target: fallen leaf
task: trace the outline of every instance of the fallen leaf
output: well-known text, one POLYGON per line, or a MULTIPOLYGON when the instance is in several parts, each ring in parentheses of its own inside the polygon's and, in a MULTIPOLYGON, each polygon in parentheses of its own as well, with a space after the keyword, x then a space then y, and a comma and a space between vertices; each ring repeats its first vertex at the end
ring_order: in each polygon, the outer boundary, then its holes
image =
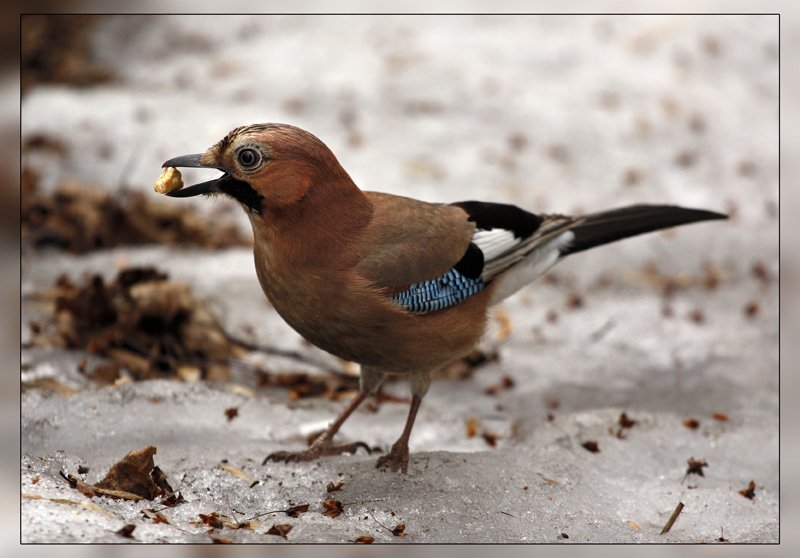
POLYGON ((496 434, 485 430, 482 432, 482 436, 487 443, 491 447, 496 447, 499 438, 500 437, 496 434))
POLYGON ((227 465, 221 462, 218 466, 233 475, 243 479, 251 483, 255 481, 255 479, 242 471, 231 466, 227 465))
POLYGON ((334 485, 334 484, 331 480, 328 484, 326 489, 328 493, 336 492, 337 491, 341 490, 342 487, 344 483, 343 481, 339 481, 338 483, 334 485))
POLYGON ((511 389, 514 385, 514 380, 509 376, 504 376, 499 383, 489 386, 484 392, 488 395, 494 395, 501 391, 511 389))
POLYGON ((637 529, 637 530, 641 530, 641 527, 633 521, 627 521, 627 524, 637 529))
POLYGON ((688 467, 684 479, 691 474, 696 474, 700 476, 704 476, 703 468, 708 466, 705 460, 696 460, 692 457, 687 461, 688 467))
POLYGON ((690 418, 691 419, 686 419, 683 423, 685 427, 692 429, 696 429, 700 426, 700 422, 696 419, 690 418))
POLYGON ((631 428, 635 425, 637 421, 630 419, 624 411, 620 416, 618 420, 618 425, 622 428, 631 428))
POLYGON ((164 505, 169 507, 173 507, 180 504, 187 502, 182 496, 180 492, 173 494, 161 502, 163 506, 164 505))
POLYGON ((224 523, 216 512, 214 512, 208 515, 199 514, 200 519, 203 525, 207 525, 213 529, 220 529, 224 528, 224 523))
POLYGON ((225 388, 232 393, 249 397, 255 397, 255 392, 251 389, 245 386, 238 384, 228 383, 225 388))
POLYGON ((124 526, 119 530, 115 532, 116 534, 126 538, 133 539, 132 534, 136 527, 137 526, 132 524, 128 524, 124 526))
POLYGON ((598 444, 596 441, 587 441, 582 444, 581 445, 588 451, 592 453, 599 453, 600 451, 598 444))
POLYGON ((62 397, 67 397, 75 394, 77 391, 71 387, 56 380, 51 378, 40 378, 22 384, 22 391, 39 390, 44 390, 53 391, 62 397))
POLYGON ((287 534, 293 529, 293 525, 289 524, 273 524, 271 528, 267 532, 267 534, 279 536, 287 540, 287 534))
POLYGON ((468 439, 474 437, 477 433, 479 422, 478 417, 473 416, 466 420, 467 435, 468 439))
POLYGON ((163 492, 156 484, 151 474, 154 468, 153 456, 158 451, 155 447, 149 446, 141 450, 133 450, 111 468, 105 478, 94 486, 97 488, 114 491, 120 491, 134 494, 145 499, 152 499, 163 492))
POLYGON ((401 524, 396 525, 394 529, 392 531, 393 536, 404 537, 406 536, 405 529, 405 524, 403 523, 399 523, 401 524))
POLYGON ((323 515, 334 518, 340 515, 343 511, 343 506, 341 502, 333 499, 329 499, 323 502, 324 512, 323 510, 323 515))
POLYGON ((71 474, 65 476, 62 471, 61 475, 69 483, 71 487, 79 491, 84 495, 88 497, 101 496, 105 496, 118 499, 135 500, 139 500, 144 499, 140 496, 126 491, 100 488, 89 484, 71 474))
POLYGON ((719 413, 713 413, 712 417, 716 420, 718 421, 725 422, 730 420, 728 415, 727 414, 719 413))
POLYGON ((142 510, 142 514, 146 517, 152 521, 152 523, 157 524, 161 523, 168 524, 170 523, 168 519, 160 512, 156 512, 151 509, 142 510))
POLYGON ((361 536, 354 540, 353 542, 359 544, 369 544, 373 543, 375 539, 373 537, 369 536, 361 536))
POLYGON ((232 527, 235 529, 242 529, 251 531, 260 526, 262 522, 255 520, 248 521, 236 524, 232 527))
POLYGON ((749 499, 753 500, 755 496, 755 490, 756 486, 754 480, 751 480, 747 489, 739 491, 739 494, 749 499))
POLYGON ((298 517, 299 514, 307 512, 309 508, 309 504, 302 504, 304 505, 292 506, 284 512, 290 517, 298 517))

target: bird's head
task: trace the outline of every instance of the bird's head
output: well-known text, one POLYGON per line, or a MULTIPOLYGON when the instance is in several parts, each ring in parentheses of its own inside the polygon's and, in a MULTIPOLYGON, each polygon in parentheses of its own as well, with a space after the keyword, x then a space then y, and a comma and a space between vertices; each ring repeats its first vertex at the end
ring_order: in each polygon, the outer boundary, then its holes
POLYGON ((194 167, 218 169, 224 173, 219 178, 167 193, 170 197, 189 197, 204 194, 225 194, 239 201, 250 214, 260 215, 266 211, 276 212, 303 199, 316 184, 331 185, 340 180, 349 178, 327 146, 314 135, 293 126, 281 124, 255 124, 234 129, 224 138, 204 153, 176 157, 165 162, 162 167, 194 167))

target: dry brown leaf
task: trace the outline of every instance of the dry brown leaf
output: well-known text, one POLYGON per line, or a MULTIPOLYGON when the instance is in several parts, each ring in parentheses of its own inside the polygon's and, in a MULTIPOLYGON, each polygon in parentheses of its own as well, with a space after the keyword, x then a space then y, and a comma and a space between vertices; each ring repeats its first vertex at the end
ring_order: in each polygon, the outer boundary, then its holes
POLYGON ((271 528, 267 532, 267 534, 279 536, 286 539, 289 532, 293 529, 293 525, 289 524, 273 524, 271 528))
POLYGON ((600 451, 598 443, 595 441, 587 441, 582 444, 581 445, 588 451, 592 453, 599 453, 600 451))
POLYGON ((300 513, 306 513, 309 508, 309 504, 302 504, 304 505, 293 506, 287 509, 285 512, 288 516, 297 518, 300 513))
POLYGON ((326 489, 328 493, 336 492, 337 491, 341 490, 342 487, 344 483, 344 481, 340 481, 336 484, 334 485, 333 481, 330 481, 327 486, 326 489))
POLYGON ((755 490, 756 486, 754 481, 751 480, 747 489, 741 490, 740 489, 739 494, 749 499, 753 500, 755 497, 755 490))
POLYGON ((328 517, 334 518, 340 515, 343 511, 343 506, 341 502, 333 499, 329 499, 323 502, 324 509, 323 514, 328 517))
POLYGON ((618 425, 622 428, 631 428, 635 425, 637 421, 630 419, 624 411, 620 416, 618 420, 618 425))
POLYGON ((359 544, 369 544, 373 543, 375 539, 373 537, 369 536, 361 536, 356 539, 352 542, 359 544))
POLYGON ((540 474, 539 476, 546 482, 551 485, 558 485, 559 483, 560 482, 547 478, 540 474))
POLYGON ((394 529, 392 531, 393 536, 404 537, 406 536, 405 529, 405 524, 403 523, 399 523, 401 524, 396 525, 394 529))
POLYGON ((705 460, 696 460, 692 457, 687 461, 688 467, 686 472, 686 476, 692 474, 696 474, 700 476, 704 476, 703 468, 708 467, 708 465, 705 460))
POLYGON ((685 419, 683 423, 685 427, 692 429, 696 429, 700 426, 700 422, 696 419, 692 418, 688 419, 685 419))
POLYGON ((499 435, 485 430, 482 432, 482 436, 489 446, 495 448, 499 439, 499 435))
POLYGON ((238 416, 238 407, 233 407, 225 409, 224 413, 226 417, 229 422, 231 421, 238 416))
POLYGON ((220 529, 224 528, 224 524, 220 516, 215 512, 207 515, 203 514, 198 514, 202 524, 210 527, 213 529, 220 529))
POLYGON ((256 520, 247 521, 231 525, 231 528, 236 529, 242 529, 252 531, 260 526, 264 522, 256 520))
POLYGON ((180 492, 171 494, 171 495, 162 501, 161 504, 165 506, 172 507, 187 502, 182 496, 180 492))
POLYGON ((139 500, 144 499, 140 496, 126 491, 102 488, 87 483, 71 474, 67 475, 62 475, 69 483, 71 487, 77 490, 87 497, 101 496, 105 496, 117 499, 134 500, 139 500))
POLYGON ((473 438, 477 433, 478 427, 480 423, 478 417, 473 416, 466 420, 467 438, 473 438))
POLYGON ((255 479, 249 475, 240 470, 226 464, 220 462, 219 467, 233 475, 243 479, 251 483, 255 481, 255 479))
POLYGON ((168 519, 163 513, 159 512, 155 512, 155 510, 150 509, 142 510, 142 514, 149 519, 155 524, 163 523, 168 524, 170 523, 168 519))
POLYGON ((509 376, 504 376, 499 383, 490 386, 484 391, 488 395, 494 395, 501 391, 504 391, 512 388, 515 384, 513 379, 509 376))
POLYGON ((225 386, 228 391, 232 393, 249 397, 255 397, 255 392, 251 389, 245 386, 238 384, 229 383, 225 386))
POLYGON ((128 524, 123 526, 120 530, 116 531, 116 534, 126 538, 133 539, 132 534, 136 527, 137 526, 132 524, 128 524))
POLYGON ((96 488, 114 491, 121 491, 131 493, 146 499, 152 499, 163 492, 156 484, 151 474, 154 468, 153 456, 158 451, 155 447, 149 446, 141 450, 133 450, 112 467, 104 479, 95 485, 96 488))
POLYGON ((77 391, 69 386, 57 380, 50 378, 40 378, 22 384, 23 391, 35 390, 39 389, 53 391, 62 397, 67 397, 75 394, 77 391))

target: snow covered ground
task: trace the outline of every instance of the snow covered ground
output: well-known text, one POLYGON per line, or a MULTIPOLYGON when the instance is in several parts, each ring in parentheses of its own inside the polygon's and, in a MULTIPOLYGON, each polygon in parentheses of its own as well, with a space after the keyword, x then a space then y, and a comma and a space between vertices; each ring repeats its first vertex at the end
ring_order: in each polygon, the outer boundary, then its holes
MULTIPOLYGON (((189 524, 213 512, 240 520, 307 502, 311 510, 295 518, 267 513, 253 531, 224 529, 213 535, 236 542, 282 542, 266 532, 273 524, 292 524, 289 542, 347 542, 364 535, 390 543, 469 542, 716 542, 778 542, 778 25, 776 16, 117 16, 101 21, 92 34, 92 53, 117 76, 111 84, 82 88, 52 85, 32 88, 22 99, 22 138, 40 135, 61 139, 67 150, 60 156, 40 151, 23 156, 23 165, 38 169, 45 190, 71 180, 115 191, 120 185, 149 191, 164 159, 205 150, 237 125, 271 121, 295 124, 325 140, 360 187, 438 202, 477 199, 516 204, 535 212, 586 212, 640 202, 671 203, 728 212, 733 218, 637 238, 575 256, 555 269, 557 281, 538 281, 504 303, 512 331, 498 341, 496 324, 483 346, 499 350, 500 359, 476 370, 471 379, 434 381, 412 435, 409 475, 388 474, 374 469, 375 456, 342 456, 308 464, 260 464, 265 454, 299 446, 303 435, 325 426, 344 404, 319 398, 289 404, 283 390, 233 391, 223 384, 150 381, 110 388, 94 386, 75 371, 82 354, 37 349, 23 351, 23 380, 54 378, 78 391, 66 397, 42 390, 22 393, 21 486, 23 542, 130 542, 114 532, 134 523, 133 539, 143 542, 211 542, 207 527, 189 524), (85 498, 59 476, 88 466, 87 482, 96 482, 130 450, 156 445, 155 462, 189 503, 163 510, 171 524, 154 524, 140 513, 155 504, 85 498), (687 284, 666 302, 646 266, 654 261, 663 276, 680 278, 687 284), (465 423, 473 418, 499 440, 492 448, 482 436, 468 437, 465 423), (321 514, 322 502, 332 496, 347 505, 335 519, 321 514), (659 533, 679 501, 686 505, 668 535, 659 533), (706 460, 704 476, 686 474, 688 459, 706 460), (256 486, 218 466, 223 461, 260 482, 256 486), (490 396, 485 391, 508 375, 514 386, 490 396), (622 411, 637 423, 616 437, 622 411), (755 480, 755 499, 738 494, 755 480), (236 420, 222 420, 229 407, 240 408, 236 420), (331 496, 325 488, 330 481, 344 485, 331 496), (400 522, 406 526, 402 539, 390 532, 400 522), (582 447, 589 440, 598 442, 599 454, 582 447), (695 430, 683 424, 692 417, 701 423, 695 430)), ((316 355, 262 300, 248 248, 210 252, 158 246, 113 249, 82 255, 27 251, 22 262, 23 343, 31 334, 26 324, 43 312, 30 298, 62 275, 97 271, 111 278, 122 265, 153 265, 191 286, 233 331, 248 327, 263 342, 316 355)), ((402 428, 407 406, 384 402, 375 414, 362 409, 344 426, 342 437, 388 448, 402 428)), ((192 199, 167 202, 193 205, 206 216, 248 224, 227 202, 192 199)), ((398 382, 387 390, 404 398, 408 388, 398 382)), ((268 367, 291 367, 291 362, 266 360, 268 367)))

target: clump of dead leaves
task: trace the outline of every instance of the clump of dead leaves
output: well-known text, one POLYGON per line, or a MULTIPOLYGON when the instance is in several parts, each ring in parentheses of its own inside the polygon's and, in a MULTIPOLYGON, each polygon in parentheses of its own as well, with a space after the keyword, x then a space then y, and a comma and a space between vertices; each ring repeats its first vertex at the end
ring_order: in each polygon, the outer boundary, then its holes
POLYGON ((133 450, 111 468, 103 480, 93 485, 87 483, 72 474, 60 473, 70 485, 88 497, 105 496, 118 499, 133 500, 152 500, 160 496, 164 496, 166 505, 174 505, 182 500, 179 494, 175 494, 167 481, 166 476, 154 463, 153 455, 157 453, 157 449, 151 445, 141 450, 133 450))
POLYGON ((34 324, 31 345, 83 350, 108 358, 109 362, 88 373, 90 378, 107 383, 117 379, 123 367, 136 379, 177 376, 185 379, 214 378, 225 379, 228 375, 227 358, 247 352, 229 340, 203 305, 193 297, 187 284, 170 281, 166 274, 151 267, 137 267, 121 270, 113 280, 105 281, 101 275, 87 276, 82 284, 75 284, 66 276, 61 276, 52 288, 39 295, 41 299, 54 305, 53 321, 46 325, 34 324))
MULTIPOLYGON (((83 253, 93 250, 123 245, 158 244, 174 244, 191 245, 214 249, 230 246, 245 246, 253 244, 250 238, 240 233, 234 224, 215 223, 212 227, 188 207, 149 200, 142 191, 114 193, 73 183, 62 184, 53 194, 46 194, 39 191, 37 172, 24 168, 21 178, 21 231, 23 244, 36 248, 55 247, 74 253, 83 253)), ((57 140, 49 140, 50 149, 64 149, 57 140)))

